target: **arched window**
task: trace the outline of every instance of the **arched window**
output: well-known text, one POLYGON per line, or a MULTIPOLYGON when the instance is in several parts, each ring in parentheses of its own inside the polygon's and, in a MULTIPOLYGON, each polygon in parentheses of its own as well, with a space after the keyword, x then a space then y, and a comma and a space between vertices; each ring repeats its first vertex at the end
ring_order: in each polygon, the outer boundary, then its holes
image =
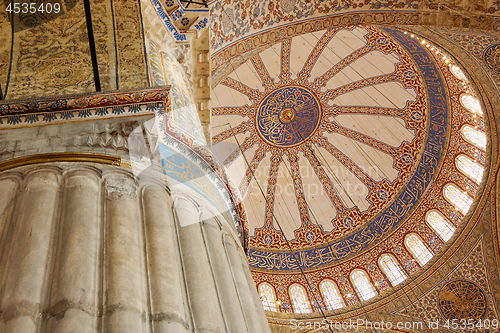
POLYGON ((452 65, 450 68, 451 71, 454 76, 461 80, 466 82, 468 81, 466 76, 465 75, 459 67, 455 65, 452 65))
POLYGON ((275 294, 273 289, 270 285, 266 283, 262 283, 259 287, 259 291, 261 299, 263 304, 264 310, 277 312, 276 303, 276 299, 275 294))
POLYGON ((425 265, 429 261, 430 261, 433 255, 422 241, 419 236, 415 234, 411 234, 406 237, 405 242, 406 247, 421 266, 425 265))
POLYGON ((311 307, 306 293, 304 289, 301 285, 295 284, 290 287, 290 293, 293 306, 294 310, 294 312, 299 313, 311 313, 311 307))
POLYGON ((473 200, 466 194, 459 189, 453 184, 447 184, 444 189, 444 197, 449 201, 456 207, 465 215, 468 211, 473 202, 473 200))
POLYGON ((351 275, 351 279, 359 295, 362 300, 368 300, 377 295, 377 292, 367 276, 366 272, 359 270, 355 270, 351 275))
POLYGON ((428 223, 441 238, 445 242, 449 240, 452 236, 456 229, 439 213, 436 211, 430 211, 427 215, 426 220, 428 223))
POLYGON ((479 114, 482 115, 483 113, 479 100, 468 94, 463 94, 460 96, 460 100, 463 106, 469 111, 475 114, 479 114))
POLYGON ((461 130, 464 137, 467 141, 480 148, 484 150, 486 149, 486 137, 485 133, 469 125, 464 125, 461 130))
POLYGON ((457 166, 460 171, 461 171, 477 183, 479 184, 481 181, 483 174, 484 168, 479 164, 475 162, 469 157, 465 155, 459 155, 457 158, 457 166))
POLYGON ((395 259, 391 255, 385 254, 380 257, 379 262, 381 268, 389 280, 392 285, 395 286, 399 284, 405 280, 407 276, 397 263, 395 259))
POLYGON ((320 285, 320 287, 326 306, 328 310, 332 310, 341 308, 345 306, 345 304, 341 296, 335 283, 329 280, 324 280, 320 285))

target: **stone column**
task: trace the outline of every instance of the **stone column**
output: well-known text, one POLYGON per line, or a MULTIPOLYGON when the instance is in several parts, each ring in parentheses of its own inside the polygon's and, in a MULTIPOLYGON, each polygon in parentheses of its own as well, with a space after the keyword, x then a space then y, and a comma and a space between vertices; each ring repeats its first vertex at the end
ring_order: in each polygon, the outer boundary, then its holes
POLYGON ((202 225, 197 203, 179 193, 172 213, 172 200, 166 187, 155 180, 142 179, 144 187, 139 191, 131 172, 113 166, 79 163, 55 163, 51 165, 23 166, 18 174, 10 172, 0 178, 0 252, 0 332, 17 333, 189 333, 255 333, 266 332, 258 311, 263 312, 246 265, 236 238, 224 233, 216 218, 207 217, 202 225))
POLYGON ((220 307, 215 288, 214 281, 202 233, 198 209, 192 202, 184 198, 180 197, 175 200, 175 208, 180 225, 179 232, 185 275, 190 303, 194 324, 195 332, 205 333, 222 332, 226 332, 220 311, 220 307))
POLYGON ((4 331, 11 333, 33 333, 39 331, 41 319, 41 306, 45 303, 46 283, 54 237, 55 222, 57 218, 59 193, 59 176, 57 172, 47 167, 33 171, 27 178, 22 196, 22 202, 18 217, 13 226, 14 230, 11 251, 5 253, 8 257, 4 283, 2 287, 1 300, 2 318, 5 324, 4 331))
POLYGON ((222 311, 226 324, 228 332, 241 333, 247 332, 245 325, 245 321, 233 278, 231 274, 231 270, 226 253, 224 249, 221 230, 217 222, 214 218, 209 218, 203 222, 210 259, 214 273, 218 294, 221 301, 222 311))
POLYGON ((151 308, 153 324, 153 332, 166 332, 179 333, 186 332, 188 326, 185 313, 183 291, 184 287, 181 281, 181 267, 178 254, 175 224, 170 214, 171 206, 171 201, 165 189, 157 185, 147 185, 143 190, 142 198, 146 232, 146 245, 148 260, 148 272, 150 287, 151 308))
POLYGON ((247 325, 248 331, 254 333, 258 333, 262 332, 261 324, 258 317, 257 312, 248 284, 241 262, 241 259, 236 246, 233 240, 229 235, 224 235, 224 241, 229 258, 233 274, 233 277, 236 284, 240 300, 243 310, 247 325))
MULTIPOLYGON (((0 240, 4 240, 7 234, 8 222, 9 222, 14 209, 15 199, 19 186, 19 181, 14 175, 0 179, 0 188, 2 191, 0 197, 0 240)), ((0 255, 1 253, 1 247, 0 249, 0 255)))
MULTIPOLYGON (((0 179, 0 189, 2 189, 2 195, 0 195, 0 291, 3 284, 6 259, 2 254, 7 247, 6 245, 11 237, 9 236, 10 222, 15 209, 16 197, 19 188, 20 178, 19 176, 12 174, 0 179)), ((1 316, 0 317, 0 332, 5 332, 5 326, 1 316)))
POLYGON ((248 263, 245 256, 241 256, 242 261, 243 271, 247 280, 247 283, 249 287, 249 290, 253 299, 255 308, 257 309, 257 313, 262 329, 263 333, 271 333, 270 327, 265 314, 263 307, 262 302, 260 298, 259 293, 256 287, 255 282, 252 277, 248 263))
MULTIPOLYGON (((12 237, 9 231, 16 204, 19 204, 16 199, 20 186, 22 180, 20 176, 15 174, 5 175, 0 181, 0 188, 2 189, 2 193, 0 196, 0 291, 3 284, 4 274, 7 257, 2 255, 3 251, 8 252, 7 244, 9 244, 12 237)), ((0 319, 0 329, 3 322, 0 319)))
POLYGON ((48 322, 47 326, 49 332, 58 333, 72 332, 77 333, 92 333, 96 331, 97 323, 99 283, 99 263, 101 230, 100 211, 101 202, 100 195, 100 171, 89 167, 80 167, 69 171, 66 175, 63 184, 64 188, 60 224, 59 246, 56 257, 56 265, 53 279, 48 322))
POLYGON ((106 212, 105 229, 105 291, 104 333, 132 333, 143 332, 145 325, 147 302, 146 298, 143 230, 139 210, 136 185, 133 179, 127 174, 119 172, 114 172, 106 176, 105 183, 106 200, 105 207, 106 212))

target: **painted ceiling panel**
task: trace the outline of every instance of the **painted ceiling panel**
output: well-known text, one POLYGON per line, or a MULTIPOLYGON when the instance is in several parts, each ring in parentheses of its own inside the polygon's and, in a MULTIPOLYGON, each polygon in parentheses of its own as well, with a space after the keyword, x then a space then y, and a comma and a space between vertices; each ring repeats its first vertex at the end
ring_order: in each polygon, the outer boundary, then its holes
POLYGON ((237 106, 251 105, 252 104, 249 99, 248 96, 232 88, 228 89, 228 87, 222 84, 218 84, 212 91, 213 95, 212 104, 213 107, 217 107, 224 106, 224 107, 237 106))
POLYGON ((275 82, 278 82, 278 78, 281 70, 281 43, 278 43, 265 50, 260 53, 260 58, 264 65, 271 78, 273 78, 275 82))
POLYGON ((357 59, 329 80, 325 86, 321 91, 325 91, 331 89, 335 89, 352 82, 395 72, 396 68, 395 64, 401 61, 395 56, 387 56, 378 51, 368 53, 362 57, 357 59))
POLYGON ((251 62, 249 60, 234 70, 229 76, 229 77, 241 82, 244 80, 245 84, 251 88, 261 90, 263 93, 264 89, 262 82, 255 69, 251 62))
POLYGON ((294 231, 300 228, 302 224, 301 215, 298 204, 293 179, 291 173, 291 169, 290 164, 287 158, 283 157, 277 177, 276 189, 274 194, 275 200, 273 209, 275 218, 273 221, 274 228, 278 230, 280 229, 277 223, 279 223, 287 239, 291 240, 295 238, 294 231))
MULTIPOLYGON (((365 37, 368 32, 366 29, 360 28, 356 28, 352 30, 341 30, 335 34, 334 38, 330 42, 327 47, 328 51, 333 53, 342 59, 346 57, 354 51, 359 49, 366 45, 367 41, 365 37)), ((328 55, 329 53, 324 54, 328 55)))
POLYGON ((232 137, 218 143, 213 144, 212 149, 217 158, 225 165, 228 166, 231 164, 228 160, 229 157, 238 150, 240 145, 244 140, 250 136, 249 133, 239 133, 232 137))
POLYGON ((231 115, 215 116, 215 114, 212 118, 212 136, 216 137, 215 136, 229 129, 234 128, 243 122, 250 120, 248 116, 238 115, 231 115))
POLYGON ((292 79, 296 79, 298 74, 302 69, 310 54, 315 47, 321 37, 324 33, 324 31, 320 31, 313 33, 309 34, 305 37, 301 36, 292 39, 291 47, 290 60, 290 69, 292 74, 291 77, 292 79))
POLYGON ((387 82, 382 84, 373 85, 372 88, 378 92, 375 95, 376 100, 384 101, 381 106, 389 107, 390 104, 393 107, 402 109, 406 105, 407 101, 413 101, 417 98, 414 88, 410 87, 406 88, 399 82, 387 82))
POLYGON ((325 133, 323 134, 331 144, 338 148, 360 168, 367 173, 372 178, 377 181, 381 181, 383 178, 375 179, 378 177, 384 177, 391 181, 397 177, 398 172, 392 166, 394 162, 393 157, 374 148, 368 145, 337 133, 325 133), (373 171, 375 170, 380 170, 377 172, 373 171))
MULTIPOLYGON (((239 155, 237 159, 233 161, 229 161, 231 158, 226 159, 226 162, 229 167, 233 167, 234 173, 233 181, 237 184, 241 184, 246 177, 246 173, 248 169, 248 165, 252 163, 252 159, 258 148, 257 144, 245 150, 243 154, 245 160, 241 163, 242 155, 239 155), (239 164, 234 164, 239 160, 239 164), (235 169, 237 166, 237 170, 235 169)), ((252 176, 251 174, 248 176, 252 176)))
POLYGON ((397 108, 401 109, 405 107, 407 102, 415 99, 415 93, 413 89, 404 87, 400 82, 388 82, 365 87, 348 92, 337 97, 329 105, 356 106, 360 105, 389 108, 397 108))
POLYGON ((302 151, 298 153, 299 159, 299 166, 304 189, 304 195, 308 204, 311 221, 316 224, 321 225, 326 232, 330 232, 334 229, 334 225, 332 222, 338 214, 334 204, 328 195, 309 161, 302 151))
POLYGON ((389 54, 385 54, 380 51, 373 51, 368 53, 361 58, 356 59, 349 67, 353 69, 358 73, 364 78, 372 77, 377 76, 383 74, 387 74, 395 72, 396 68, 395 64, 400 63, 399 57, 393 52, 389 54))
POLYGON ((249 184, 240 184, 240 191, 244 198, 243 202, 248 216, 250 235, 254 237, 255 229, 263 227, 265 223, 266 197, 267 193, 270 167, 270 160, 271 152, 268 151, 263 153, 263 158, 254 171, 251 178, 248 178, 249 184))
POLYGON ((331 118, 332 118, 332 121, 336 121, 339 125, 364 134, 389 145, 393 147, 399 147, 403 141, 412 142, 415 135, 413 130, 407 129, 403 119, 395 117, 373 115, 347 114, 342 114, 331 118))
POLYGON ((363 36, 366 30, 365 29, 357 28, 352 31, 342 30, 336 33, 327 44, 326 46, 317 59, 312 69, 309 81, 312 83, 314 79, 326 73, 332 67, 350 54, 366 45, 366 40, 363 36))
POLYGON ((331 183, 337 194, 341 199, 344 207, 349 208, 355 207, 357 206, 360 211, 365 211, 368 206, 370 205, 366 198, 368 191, 368 186, 361 181, 354 173, 325 149, 321 147, 317 151, 318 160, 325 172, 328 176, 331 183))
POLYGON ((238 184, 240 180, 244 178, 247 167, 246 162, 244 157, 245 156, 240 154, 232 163, 225 165, 228 169, 228 171, 232 178, 238 184))

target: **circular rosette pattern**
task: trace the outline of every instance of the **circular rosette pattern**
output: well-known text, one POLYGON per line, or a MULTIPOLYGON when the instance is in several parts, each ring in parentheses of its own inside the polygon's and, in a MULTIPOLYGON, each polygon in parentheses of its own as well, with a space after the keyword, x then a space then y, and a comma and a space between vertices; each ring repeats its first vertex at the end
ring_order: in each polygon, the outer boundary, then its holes
POLYGON ((406 185, 417 165, 422 151, 428 119, 428 107, 423 80, 415 63, 402 46, 382 30, 370 27, 349 29, 333 29, 286 39, 255 55, 222 80, 214 89, 213 128, 213 150, 226 166, 245 198, 244 203, 249 216, 251 244, 254 248, 279 249, 287 247, 279 230, 283 230, 284 235, 295 248, 311 247, 337 240, 359 230, 390 204, 406 185))

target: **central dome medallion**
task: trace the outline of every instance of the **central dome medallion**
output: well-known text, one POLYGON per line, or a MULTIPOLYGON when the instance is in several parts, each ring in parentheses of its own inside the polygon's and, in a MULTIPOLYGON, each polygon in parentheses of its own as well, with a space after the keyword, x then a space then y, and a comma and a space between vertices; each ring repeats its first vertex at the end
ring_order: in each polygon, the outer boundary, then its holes
POLYGON ((314 93, 304 87, 294 86, 288 86, 277 89, 264 98, 259 107, 256 116, 256 121, 258 132, 265 141, 274 146, 279 147, 292 147, 305 141, 312 136, 320 123, 321 117, 321 107, 317 98, 314 93))

